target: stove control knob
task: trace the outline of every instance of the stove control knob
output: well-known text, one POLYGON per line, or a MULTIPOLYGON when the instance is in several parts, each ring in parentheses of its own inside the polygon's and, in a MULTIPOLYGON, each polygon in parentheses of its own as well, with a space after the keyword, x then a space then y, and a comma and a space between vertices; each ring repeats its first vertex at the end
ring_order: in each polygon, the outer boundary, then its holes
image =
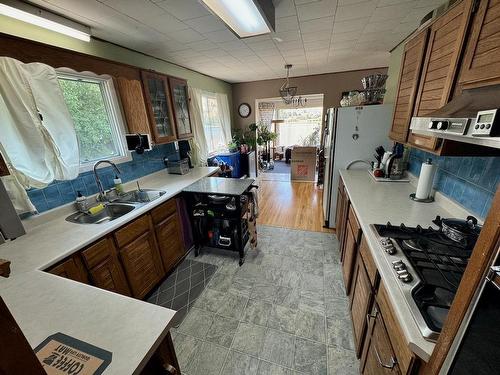
POLYGON ((413 279, 412 275, 406 270, 402 271, 397 271, 398 275, 398 278, 405 283, 408 283, 412 281, 413 279))
POLYGON ((393 267, 397 272, 404 270, 406 270, 406 265, 402 260, 398 260, 393 262, 392 261, 393 267))
POLYGON ((446 130, 448 127, 449 122, 445 120, 441 121, 440 120, 437 124, 437 129, 440 130, 446 130))

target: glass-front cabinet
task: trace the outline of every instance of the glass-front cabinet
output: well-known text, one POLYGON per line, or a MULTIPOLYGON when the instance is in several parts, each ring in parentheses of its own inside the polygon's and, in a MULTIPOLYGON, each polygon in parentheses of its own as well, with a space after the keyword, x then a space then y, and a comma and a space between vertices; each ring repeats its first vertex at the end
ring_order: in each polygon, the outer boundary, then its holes
POLYGON ((171 142, 177 139, 174 123, 173 112, 171 106, 170 93, 167 76, 147 71, 141 71, 142 81, 144 86, 144 90, 148 115, 155 141, 158 144, 171 142))
POLYGON ((168 77, 173 106, 174 119, 177 132, 177 136, 179 139, 184 138, 189 138, 193 136, 189 113, 189 99, 186 80, 174 77, 168 77))

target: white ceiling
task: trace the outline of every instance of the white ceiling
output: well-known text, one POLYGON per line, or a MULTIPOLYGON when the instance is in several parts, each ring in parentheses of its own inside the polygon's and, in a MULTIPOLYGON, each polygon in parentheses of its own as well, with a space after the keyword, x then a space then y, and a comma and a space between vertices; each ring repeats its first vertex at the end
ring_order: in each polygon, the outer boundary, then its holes
POLYGON ((276 33, 240 40, 203 6, 195 0, 32 0, 30 2, 78 21, 91 27, 94 36, 180 65, 229 82, 240 82, 285 77, 284 63, 294 64, 290 76, 297 76, 387 66, 389 51, 415 29, 424 15, 444 2, 444 0, 273 0, 276 8, 276 33), (282 42, 275 41, 275 37, 280 38, 282 42))

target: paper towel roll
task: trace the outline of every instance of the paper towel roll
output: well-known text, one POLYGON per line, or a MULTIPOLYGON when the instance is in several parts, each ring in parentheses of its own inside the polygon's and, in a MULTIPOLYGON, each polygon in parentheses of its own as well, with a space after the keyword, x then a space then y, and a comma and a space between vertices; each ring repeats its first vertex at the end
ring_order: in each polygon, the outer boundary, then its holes
POLYGON ((432 160, 427 158, 427 161, 422 164, 419 178, 416 191, 415 197, 418 199, 425 199, 429 198, 433 184, 433 181, 436 170, 436 166, 432 164, 432 160))

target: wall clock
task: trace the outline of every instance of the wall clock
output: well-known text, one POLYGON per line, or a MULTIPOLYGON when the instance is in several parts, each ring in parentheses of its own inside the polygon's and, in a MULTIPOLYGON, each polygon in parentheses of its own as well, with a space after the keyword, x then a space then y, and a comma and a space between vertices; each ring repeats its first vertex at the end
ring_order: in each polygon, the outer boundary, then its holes
POLYGON ((248 118, 251 113, 251 109, 250 105, 246 103, 243 103, 239 105, 238 109, 239 115, 243 118, 248 118))

